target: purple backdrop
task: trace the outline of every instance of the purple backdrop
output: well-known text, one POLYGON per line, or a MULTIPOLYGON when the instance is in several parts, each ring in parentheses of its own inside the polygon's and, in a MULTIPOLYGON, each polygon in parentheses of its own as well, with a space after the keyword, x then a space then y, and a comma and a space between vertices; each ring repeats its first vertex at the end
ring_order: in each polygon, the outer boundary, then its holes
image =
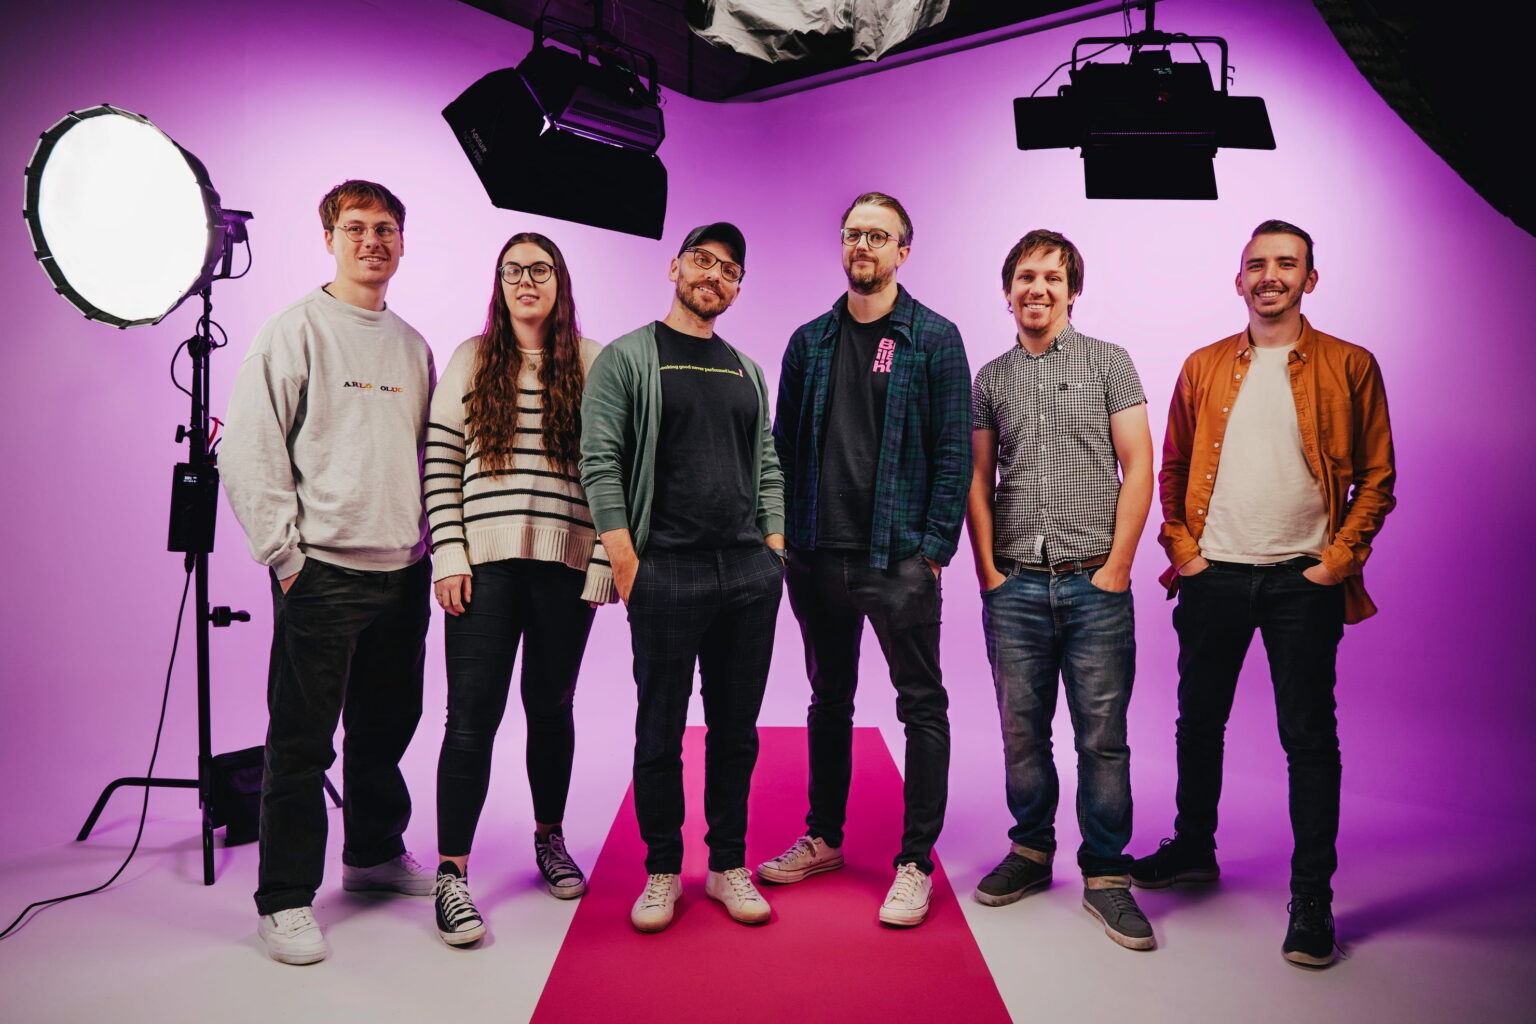
MULTIPOLYGON (((835 220, 852 194, 874 187, 902 197, 916 222, 916 246, 900 277, 917 297, 959 323, 975 367, 1013 342, 997 279, 1003 253, 1028 228, 1064 230, 1086 253, 1087 275, 1077 326, 1129 348, 1152 398, 1153 435, 1160 435, 1174 374, 1187 351, 1243 327, 1244 311, 1230 284, 1247 231, 1265 217, 1286 217, 1315 233, 1321 282, 1304 307, 1317 327, 1372 348, 1382 363, 1395 414, 1400 508, 1386 523, 1369 575, 1382 615, 1349 631, 1342 650, 1340 698, 1348 793, 1520 818, 1531 813, 1529 728, 1536 702, 1520 640, 1527 626, 1530 498, 1526 397, 1535 359, 1523 321, 1536 243, 1487 206, 1402 124, 1359 76, 1309 3, 1169 2, 1160 15, 1165 29, 1227 36, 1238 70, 1236 92, 1266 97, 1280 149, 1219 155, 1219 203, 1086 202, 1076 151, 1016 152, 1009 103, 1066 56, 1077 35, 1115 32, 1114 20, 1031 36, 763 104, 712 105, 669 94, 664 149, 673 189, 664 244, 491 208, 438 111, 477 76, 522 58, 530 33, 452 1, 215 4, 82 2, 2 15, 9 60, 0 78, 0 143, 16 189, 37 135, 66 111, 106 101, 145 114, 205 162, 227 204, 253 210, 254 273, 215 289, 216 311, 232 342, 214 361, 213 406, 221 411, 244 349, 263 318, 328 277, 314 206, 326 188, 349 175, 383 180, 409 205, 409 249, 389 301, 428 337, 440 361, 480 326, 500 240, 530 227, 555 237, 570 258, 585 333, 606 341, 667 308, 666 260, 688 226, 723 217, 739 222, 751 243, 750 276, 721 330, 776 374, 789 332, 825 308, 841 290, 835 220)), ((0 598, 5 644, 0 739, 0 835, 44 841, 67 834, 104 780, 143 769, 181 580, 180 557, 163 552, 172 432, 187 406, 165 377, 168 357, 194 321, 189 307, 158 326, 119 333, 83 320, 49 288, 14 214, 0 234, 8 323, 0 370, 9 392, 0 415, 13 452, 3 513, 12 575, 0 598)), ((1001 753, 967 547, 945 575, 948 602, 944 654, 957 742, 955 804, 994 845, 1002 840, 1001 753)), ((216 750, 261 742, 270 615, 264 572, 249 560, 240 529, 224 507, 213 564, 213 601, 253 611, 257 622, 214 633, 216 750)), ((1132 713, 1141 846, 1169 829, 1175 643, 1159 588, 1154 514, 1138 560, 1140 676, 1132 713)), ((633 700, 622 612, 601 612, 579 697, 579 768, 625 756, 633 700)), ((1234 715, 1229 761, 1232 777, 1275 780, 1283 769, 1261 657, 1255 656, 1234 715)), ((806 694, 799 639, 786 605, 763 723, 800 723, 806 694)), ((162 771, 192 772, 195 740, 189 629, 176 677, 162 771)), ((425 804, 442 721, 441 638, 433 628, 426 715, 407 765, 425 804)), ((871 639, 860 724, 894 723, 883 666, 871 639)), ((135 239, 102 237, 125 261, 135 258, 135 239)))

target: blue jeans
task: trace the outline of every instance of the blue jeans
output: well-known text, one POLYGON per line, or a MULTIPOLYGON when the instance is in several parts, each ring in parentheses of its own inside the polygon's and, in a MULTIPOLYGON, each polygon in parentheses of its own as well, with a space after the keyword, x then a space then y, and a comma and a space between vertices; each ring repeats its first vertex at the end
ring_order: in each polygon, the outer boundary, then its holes
POLYGON ((1085 877, 1126 874, 1132 859, 1123 852, 1131 834, 1132 818, 1126 715, 1136 666, 1132 594, 1104 592, 1090 583, 1091 569, 1058 576, 1028 569, 1015 569, 1000 587, 983 593, 983 626, 996 689, 1004 741, 1007 803, 1016 823, 1008 834, 1015 844, 1050 854, 1056 849, 1054 822, 1060 788, 1052 756, 1051 725, 1056 706, 1058 674, 1064 684, 1078 758, 1077 810, 1082 839, 1077 859, 1085 877))

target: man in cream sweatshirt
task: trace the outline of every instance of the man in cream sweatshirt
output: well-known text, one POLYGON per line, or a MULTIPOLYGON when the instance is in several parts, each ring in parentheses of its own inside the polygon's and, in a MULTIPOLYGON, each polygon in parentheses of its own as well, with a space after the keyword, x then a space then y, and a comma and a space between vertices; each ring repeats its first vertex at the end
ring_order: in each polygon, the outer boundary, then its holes
POLYGON ((269 319, 256 337, 235 381, 220 458, 226 492, 256 560, 269 568, 274 606, 274 631, 268 682, 269 721, 260 809, 259 932, 273 960, 298 964, 317 962, 330 952, 311 908, 323 875, 327 822, 322 782, 335 757, 332 740, 339 720, 345 724, 343 887, 430 896, 434 882, 405 851, 402 839, 412 804, 398 764, 419 722, 430 581, 419 480, 426 413, 434 375, 431 354, 421 335, 385 306, 385 292, 403 254, 404 206, 387 188, 355 179, 331 189, 319 206, 326 247, 336 261, 335 278, 269 319))

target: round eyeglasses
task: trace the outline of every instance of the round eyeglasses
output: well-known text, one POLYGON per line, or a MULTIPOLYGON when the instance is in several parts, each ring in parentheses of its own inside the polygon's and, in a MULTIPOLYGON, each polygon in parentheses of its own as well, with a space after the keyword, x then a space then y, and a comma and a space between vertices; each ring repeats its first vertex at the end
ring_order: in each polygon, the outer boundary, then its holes
POLYGON ((525 272, 532 282, 538 284, 548 282, 554 273, 554 267, 546 262, 540 261, 527 265, 523 265, 513 262, 502 264, 498 269, 501 280, 508 284, 515 284, 519 282, 525 272))
POLYGON ((700 248, 686 248, 683 252, 691 253, 693 261, 697 267, 703 270, 709 270, 719 263, 721 276, 728 282, 735 284, 740 282, 744 276, 744 269, 741 264, 721 259, 707 250, 700 248))
POLYGON ((400 235, 400 229, 392 225, 384 225, 372 226, 354 223, 343 225, 338 224, 332 226, 332 230, 343 232, 354 242, 362 242, 370 230, 381 243, 389 244, 395 241, 400 235))
POLYGON ((840 230, 841 239, 844 245, 854 246, 860 243, 861 238, 866 239, 868 247, 872 249, 881 248, 895 236, 882 230, 877 229, 865 230, 853 228, 844 228, 840 230))

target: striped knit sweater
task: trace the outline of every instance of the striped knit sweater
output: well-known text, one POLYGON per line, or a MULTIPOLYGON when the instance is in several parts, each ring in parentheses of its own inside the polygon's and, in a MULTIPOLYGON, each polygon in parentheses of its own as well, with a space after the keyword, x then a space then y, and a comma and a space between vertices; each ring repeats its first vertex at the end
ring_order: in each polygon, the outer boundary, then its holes
MULTIPOLYGON (((451 358, 432 397, 425 449, 423 490, 434 560, 434 581, 453 575, 473 574, 473 565, 516 557, 559 562, 586 573, 583 600, 608 603, 616 598, 611 569, 593 527, 586 497, 576 475, 552 468, 544 453, 541 437, 543 390, 536 373, 540 355, 524 355, 518 390, 518 437, 511 466, 496 476, 477 469, 479 454, 472 444, 466 452, 465 397, 472 384, 480 340, 478 336, 461 344, 451 358)), ((581 355, 584 368, 589 368, 602 346, 582 338, 581 355)))

